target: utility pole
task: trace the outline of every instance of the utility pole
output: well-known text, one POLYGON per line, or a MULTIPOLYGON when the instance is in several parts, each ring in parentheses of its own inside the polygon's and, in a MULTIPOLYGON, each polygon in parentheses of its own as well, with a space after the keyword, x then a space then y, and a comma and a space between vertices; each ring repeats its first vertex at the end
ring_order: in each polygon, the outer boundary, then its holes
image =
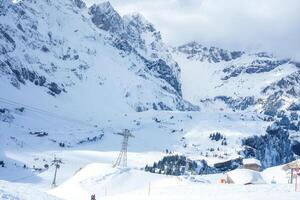
POLYGON ((52 162, 51 166, 55 165, 53 166, 55 166, 54 179, 53 177, 52 187, 56 187, 56 181, 57 171, 60 167, 60 164, 64 163, 62 161, 62 160, 55 157, 54 156, 54 160, 52 162))
POLYGON ((134 137, 134 135, 132 135, 128 129, 126 129, 121 133, 115 133, 122 136, 123 136, 123 140, 121 149, 119 153, 119 155, 114 165, 112 166, 114 167, 121 166, 121 163, 123 168, 127 167, 127 153, 128 143, 129 137, 134 137))

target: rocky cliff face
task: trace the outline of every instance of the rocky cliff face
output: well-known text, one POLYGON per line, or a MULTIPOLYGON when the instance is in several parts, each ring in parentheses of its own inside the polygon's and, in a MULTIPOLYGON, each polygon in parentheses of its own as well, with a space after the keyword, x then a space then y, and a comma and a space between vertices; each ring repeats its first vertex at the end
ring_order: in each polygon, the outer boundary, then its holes
POLYGON ((139 14, 121 17, 108 2, 92 6, 88 9, 82 0, 70 0, 64 1, 44 0, 38 1, 24 0, 17 3, 9 1, 3 1, 0 8, 1 23, 0 28, 0 75, 2 80, 7 80, 12 85, 19 90, 29 86, 39 87, 52 96, 63 96, 72 92, 83 83, 89 83, 95 85, 94 79, 101 83, 95 88, 105 84, 114 88, 113 84, 120 83, 121 87, 113 91, 119 91, 125 95, 119 97, 120 101, 124 101, 136 111, 143 111, 151 109, 184 110, 197 110, 198 108, 183 100, 181 96, 180 69, 178 65, 172 58, 161 39, 159 32, 139 14), (119 66, 124 71, 122 79, 120 72, 116 70, 119 66), (128 77, 133 75, 133 81, 129 82, 128 77), (107 65, 105 69, 98 66, 107 65))
POLYGON ((241 57, 245 53, 241 51, 230 51, 216 47, 206 47, 194 41, 189 43, 188 43, 175 48, 175 51, 177 51, 181 53, 186 54, 188 59, 198 60, 199 61, 204 62, 202 61, 207 61, 211 63, 218 63, 222 61, 226 61, 227 62, 241 57))
MULTIPOLYGON (((192 42, 180 46, 173 49, 174 57, 181 61, 180 65, 184 71, 188 68, 193 72, 195 71, 199 73, 199 86, 206 84, 207 88, 200 87, 201 90, 194 94, 191 99, 198 99, 192 102, 199 105, 209 102, 224 102, 230 108, 236 110, 254 109, 265 114, 274 116, 278 112, 287 108, 293 104, 297 104, 300 97, 299 70, 300 72, 299 64, 291 59, 281 59, 264 52, 251 54, 241 51, 230 51, 215 47, 206 47, 196 42, 192 42), (210 81, 204 77, 211 77, 210 81), (194 68, 187 67, 192 65, 194 68), (210 82, 203 82, 206 80, 210 82)), ((187 83, 183 85, 183 89, 190 90, 189 87, 194 87, 197 81, 182 81, 187 83), (189 85, 189 82, 193 82, 193 85, 189 85)))
POLYGON ((92 22, 99 28, 111 33, 115 40, 115 46, 120 48, 127 53, 133 54, 141 58, 147 67, 155 76, 165 80, 174 88, 179 95, 182 95, 180 80, 180 69, 177 63, 172 58, 167 47, 163 42, 159 31, 156 30, 153 25, 149 22, 140 14, 133 14, 122 17, 115 11, 109 2, 105 2, 100 4, 91 6, 89 12, 91 15, 92 22))

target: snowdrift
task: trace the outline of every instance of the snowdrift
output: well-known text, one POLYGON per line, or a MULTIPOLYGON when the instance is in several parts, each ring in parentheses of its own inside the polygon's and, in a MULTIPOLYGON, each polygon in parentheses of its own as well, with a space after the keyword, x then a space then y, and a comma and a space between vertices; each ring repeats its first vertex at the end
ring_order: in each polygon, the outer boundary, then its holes
POLYGON ((230 182, 237 184, 241 184, 245 185, 252 184, 264 184, 266 183, 260 173, 256 171, 245 169, 238 169, 231 171, 228 174, 227 172, 228 180, 229 178, 230 182))
POLYGON ((96 197, 99 197, 124 194, 129 193, 135 196, 143 195, 147 195, 148 190, 149 186, 156 189, 161 188, 166 188, 185 184, 185 182, 180 179, 176 177, 154 174, 145 172, 138 169, 126 168, 123 169, 119 168, 113 168, 112 165, 106 164, 95 163, 86 166, 75 174, 72 178, 67 181, 60 186, 48 192, 51 194, 59 197, 63 199, 73 199, 71 200, 89 199, 92 194, 96 194, 96 197))
POLYGON ((38 200, 59 200, 59 198, 54 197, 41 191, 40 191, 34 187, 34 188, 26 184, 20 184, 12 183, 4 181, 0 181, 0 199, 3 200, 38 200))

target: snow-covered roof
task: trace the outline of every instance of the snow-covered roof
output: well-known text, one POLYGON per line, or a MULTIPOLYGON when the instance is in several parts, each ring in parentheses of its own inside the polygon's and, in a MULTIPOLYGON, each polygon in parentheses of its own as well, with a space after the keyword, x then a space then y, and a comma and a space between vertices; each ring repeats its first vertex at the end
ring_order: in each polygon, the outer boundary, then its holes
POLYGON ((238 169, 231 171, 227 173, 227 174, 232 181, 236 184, 264 184, 265 182, 263 178, 260 173, 252 170, 244 169, 238 169))
POLYGON ((296 160, 286 164, 285 167, 286 168, 291 169, 295 169, 300 168, 300 159, 299 159, 297 160, 296 160))
POLYGON ((250 158, 246 159, 243 159, 243 163, 244 165, 255 164, 259 166, 261 166, 261 162, 258 160, 254 158, 250 158))

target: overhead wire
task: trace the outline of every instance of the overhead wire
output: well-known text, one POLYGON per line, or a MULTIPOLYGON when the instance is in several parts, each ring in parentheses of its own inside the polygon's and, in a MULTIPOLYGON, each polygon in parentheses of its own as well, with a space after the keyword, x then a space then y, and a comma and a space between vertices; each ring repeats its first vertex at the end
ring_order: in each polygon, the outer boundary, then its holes
MULTIPOLYGON (((89 127, 96 128, 97 128, 95 125, 91 124, 88 123, 77 119, 73 119, 69 117, 64 116, 45 110, 32 106, 27 105, 22 103, 17 102, 1 97, 0 98, 0 103, 6 104, 7 105, 19 107, 23 107, 27 110, 35 113, 47 116, 58 119, 63 120, 76 124, 81 124, 89 127)), ((11 180, 13 182, 15 182, 33 177, 43 172, 44 172, 43 170, 42 172, 36 173, 34 173, 28 176, 26 176, 11 180)), ((38 152, 38 151, 40 151, 32 146, 27 145, 27 148, 31 149, 38 152)), ((94 132, 91 130, 87 131, 90 132, 94 132)), ((83 133, 83 130, 79 131, 81 132, 82 131, 83 133)), ((58 153, 60 152, 55 152, 58 153)))
POLYGON ((30 111, 40 114, 59 119, 67 121, 78 124, 80 124, 91 127, 96 128, 95 125, 93 125, 83 121, 64 116, 45 110, 35 107, 31 106, 21 103, 16 102, 11 100, 0 97, 0 102, 8 105, 15 106, 23 107, 30 111))

